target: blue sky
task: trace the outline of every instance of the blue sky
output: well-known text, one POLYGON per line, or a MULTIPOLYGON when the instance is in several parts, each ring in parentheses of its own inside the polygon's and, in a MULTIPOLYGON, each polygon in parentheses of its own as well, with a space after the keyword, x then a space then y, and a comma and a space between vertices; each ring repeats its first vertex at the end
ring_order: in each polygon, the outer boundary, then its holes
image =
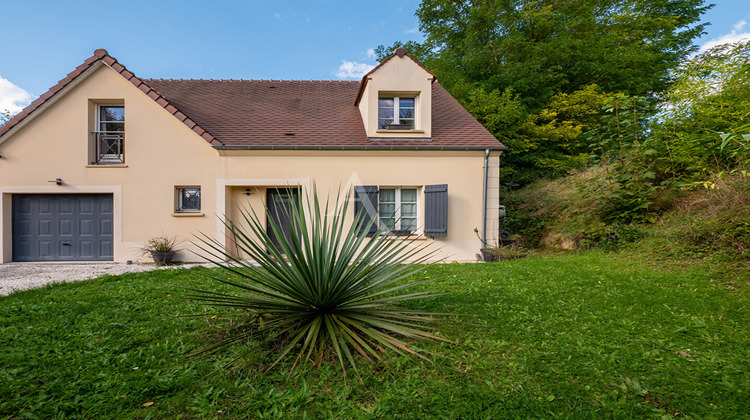
MULTIPOLYGON (((0 108, 17 112, 90 56, 96 48, 104 48, 137 75, 146 78, 303 79, 357 79, 376 63, 371 50, 381 44, 389 45, 396 40, 422 40, 415 13, 419 0, 396 1, 328 0, 288 1, 222 0, 209 1, 137 0, 126 2, 111 2, 80 0, 5 1, 0 9, 0 108)), ((704 16, 704 21, 711 22, 706 34, 696 43, 704 47, 717 42, 750 38, 750 0, 716 0, 717 5, 704 16)))

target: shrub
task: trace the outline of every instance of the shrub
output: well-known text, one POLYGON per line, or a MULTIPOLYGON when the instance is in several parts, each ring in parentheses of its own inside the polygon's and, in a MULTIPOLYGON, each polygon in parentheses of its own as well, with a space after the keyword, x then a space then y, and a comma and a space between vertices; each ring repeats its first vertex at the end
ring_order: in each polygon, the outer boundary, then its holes
POLYGON ((314 189, 314 200, 303 199, 283 209, 292 226, 286 236, 274 218, 268 217, 268 226, 278 239, 279 247, 275 247, 265 227, 266 223, 254 210, 240 209, 249 231, 232 221, 227 221, 226 225, 235 241, 228 247, 204 235, 199 246, 205 253, 208 260, 224 270, 225 276, 202 271, 207 277, 235 288, 231 293, 208 290, 195 290, 190 295, 195 303, 240 309, 245 313, 238 333, 196 353, 211 352, 256 335, 269 339, 280 349, 278 357, 268 366, 269 370, 296 352, 290 375, 302 363, 310 361, 319 366, 330 357, 337 359, 346 376, 346 359, 359 378, 354 352, 369 362, 382 361, 385 352, 406 353, 428 359, 405 339, 449 341, 429 333, 425 324, 440 320, 431 314, 402 308, 398 303, 436 295, 431 292, 415 292, 407 289, 430 280, 407 281, 434 254, 412 240, 396 239, 382 235, 366 238, 364 234, 369 226, 363 211, 356 215, 353 223, 344 222, 349 204, 339 195, 331 207, 328 199, 323 207, 314 189), (237 249, 249 256, 252 262, 239 258, 231 249, 237 249))
POLYGON ((171 252, 177 250, 177 242, 176 237, 169 237, 164 235, 152 238, 146 241, 142 247, 141 250, 144 254, 148 254, 154 252, 171 252))

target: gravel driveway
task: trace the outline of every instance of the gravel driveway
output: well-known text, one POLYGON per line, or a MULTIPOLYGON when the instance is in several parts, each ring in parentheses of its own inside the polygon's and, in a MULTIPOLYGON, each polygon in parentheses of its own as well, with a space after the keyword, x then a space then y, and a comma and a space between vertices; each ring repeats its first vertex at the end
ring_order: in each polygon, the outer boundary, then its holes
MULTIPOLYGON (((9 263, 0 265, 0 295, 7 295, 16 291, 40 287, 52 283, 72 282, 94 278, 105 275, 117 275, 125 273, 147 271, 169 267, 157 267, 153 264, 134 264, 104 263, 83 264, 73 263, 9 263)), ((189 264, 177 266, 181 268, 188 268, 199 264, 189 264)))

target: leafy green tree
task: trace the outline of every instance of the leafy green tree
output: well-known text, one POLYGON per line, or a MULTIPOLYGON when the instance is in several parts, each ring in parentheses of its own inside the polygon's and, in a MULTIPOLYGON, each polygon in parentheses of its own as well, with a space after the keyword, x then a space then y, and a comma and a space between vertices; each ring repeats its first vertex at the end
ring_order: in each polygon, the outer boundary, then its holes
POLYGON ((495 90, 488 92, 480 88, 475 88, 469 95, 465 107, 478 121, 500 141, 509 146, 523 146, 514 142, 526 117, 527 113, 518 96, 510 88, 502 92, 495 90))
POLYGON ((5 109, 7 110, 4 110, 0 111, 0 126, 4 125, 6 122, 10 120, 12 116, 9 110, 5 109))
POLYGON ((702 14, 711 7, 699 0, 423 0, 416 13, 426 40, 422 43, 395 43, 389 48, 381 46, 376 50, 382 59, 399 46, 403 46, 438 76, 440 83, 510 149, 503 157, 502 181, 507 185, 522 185, 540 177, 557 177, 584 163, 587 149, 582 133, 603 124, 598 121, 603 100, 617 92, 630 97, 654 97, 665 91, 673 80, 670 72, 695 51, 692 41, 701 34, 706 24, 699 21, 702 14), (508 98, 504 92, 512 92, 514 108, 508 115, 491 116, 487 110, 496 107, 498 113, 507 112, 508 98), (477 105, 477 98, 483 96, 486 104, 477 105), (511 120, 518 122, 510 125, 496 123, 511 120), (527 115, 519 118, 518 110, 527 115))
POLYGON ((589 85, 580 90, 570 93, 559 93, 553 96, 546 108, 536 114, 530 114, 527 118, 523 130, 523 136, 532 147, 528 159, 533 162, 538 177, 557 177, 565 174, 572 169, 579 168, 590 162, 590 150, 582 135, 586 131, 593 130, 601 124, 601 108, 607 102, 608 94, 601 92, 597 85, 589 85))
POLYGON ((582 134, 599 126, 600 111, 610 94, 603 92, 594 84, 572 93, 557 93, 546 108, 537 113, 529 114, 519 98, 508 89, 501 95, 498 90, 487 94, 481 89, 475 89, 469 97, 466 107, 476 118, 508 148, 503 157, 503 164, 500 169, 502 178, 509 186, 513 183, 524 184, 539 178, 553 178, 563 175, 572 169, 579 168, 590 162, 590 149, 582 134))
POLYGON ((663 91, 668 86, 669 72, 693 51, 692 40, 702 33, 705 24, 698 24, 700 17, 710 6, 704 6, 704 0, 477 0, 471 1, 423 0, 417 11, 421 30, 425 33, 429 64, 450 91, 454 84, 465 82, 478 85, 488 90, 512 88, 532 111, 542 109, 557 92, 571 93, 595 82, 606 91, 640 95, 663 91))
POLYGON ((713 187, 715 180, 737 172, 747 174, 750 169, 750 68, 750 44, 741 43, 718 46, 683 63, 674 73, 674 83, 666 93, 655 118, 650 108, 652 102, 642 97, 632 97, 622 94, 612 95, 604 106, 599 126, 587 131, 585 135, 601 167, 603 176, 591 180, 584 192, 596 194, 602 204, 600 212, 605 221, 653 220, 652 212, 669 207, 669 198, 684 188, 713 187))
POLYGON ((738 43, 718 46, 685 62, 675 73, 675 83, 666 96, 666 101, 658 123, 654 125, 651 147, 658 152, 657 158, 658 169, 663 176, 690 182, 704 182, 713 175, 720 173, 728 173, 735 169, 745 170, 750 162, 750 43, 738 43))
POLYGON ((653 220, 649 213, 657 196, 664 188, 664 184, 659 183, 656 174, 653 170, 653 151, 644 145, 648 138, 648 117, 653 114, 653 102, 643 97, 633 97, 620 93, 608 97, 603 107, 598 126, 586 132, 584 136, 588 141, 594 157, 601 168, 603 176, 592 178, 582 190, 594 195, 600 204, 599 211, 604 221, 628 223, 634 221, 653 220))

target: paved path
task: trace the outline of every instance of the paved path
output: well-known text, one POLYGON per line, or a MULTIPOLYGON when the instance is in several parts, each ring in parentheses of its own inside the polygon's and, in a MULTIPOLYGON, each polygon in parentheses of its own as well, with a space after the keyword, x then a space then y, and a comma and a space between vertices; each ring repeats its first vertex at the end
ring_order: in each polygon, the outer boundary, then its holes
MULTIPOLYGON (((81 264, 75 263, 9 263, 0 265, 0 295, 7 295, 16 291, 40 287, 52 283, 70 282, 84 280, 106 275, 117 275, 130 272, 139 272, 160 269, 153 264, 134 264, 104 263, 81 264)), ((178 267, 191 267, 198 264, 179 265, 178 267)))

